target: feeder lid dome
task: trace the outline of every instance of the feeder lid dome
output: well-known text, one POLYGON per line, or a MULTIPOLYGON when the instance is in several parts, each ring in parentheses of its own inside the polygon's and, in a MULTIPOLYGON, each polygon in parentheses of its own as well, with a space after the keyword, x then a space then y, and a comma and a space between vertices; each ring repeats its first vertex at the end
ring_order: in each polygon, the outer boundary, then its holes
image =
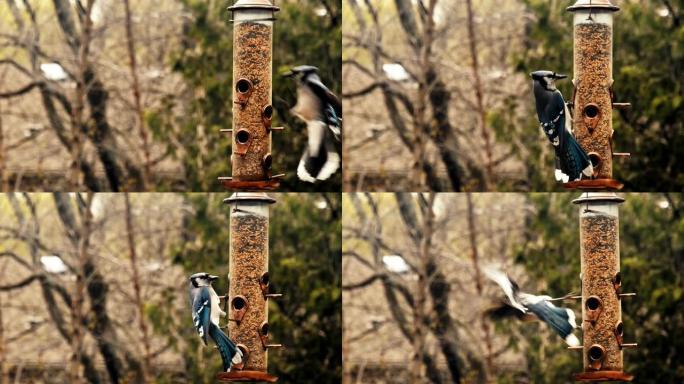
POLYGON ((269 0, 237 0, 234 5, 228 8, 232 12, 244 10, 251 10, 255 9, 270 10, 276 12, 280 9, 276 6, 269 0))
POLYGON ((583 10, 605 11, 614 12, 621 10, 618 6, 612 4, 611 0, 577 0, 574 5, 568 7, 567 10, 571 12, 583 10))
POLYGON ((581 204, 590 202, 605 203, 612 202, 617 203, 621 203, 625 201, 623 198, 614 193, 610 192, 583 192, 580 197, 572 201, 575 204, 581 204))
POLYGON ((236 192, 228 198, 224 199, 224 203, 227 203, 246 202, 244 201, 258 203, 272 204, 276 202, 276 200, 270 197, 266 193, 260 192, 236 192))

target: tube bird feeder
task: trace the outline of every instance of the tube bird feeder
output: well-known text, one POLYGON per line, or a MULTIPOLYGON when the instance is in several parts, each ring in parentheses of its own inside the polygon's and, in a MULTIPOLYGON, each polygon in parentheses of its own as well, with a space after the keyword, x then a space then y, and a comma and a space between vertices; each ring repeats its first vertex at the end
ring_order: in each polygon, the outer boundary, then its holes
POLYGON ((222 381, 258 382, 256 381, 275 382, 278 378, 267 373, 267 363, 268 349, 282 346, 269 343, 268 300, 282 295, 269 293, 270 278, 268 270, 269 250, 268 246, 269 208, 275 201, 264 193, 238 192, 223 201, 231 206, 230 225, 230 284, 226 302, 227 307, 229 336, 243 352, 243 363, 238 366, 234 366, 232 372, 220 373, 217 378, 222 381))
POLYGON ((583 350, 583 372, 575 375, 575 381, 631 381, 634 377, 623 372, 623 348, 636 347, 636 344, 628 344, 623 342, 624 327, 622 321, 621 302, 624 297, 633 296, 633 293, 622 293, 622 280, 620 270, 619 231, 619 217, 618 206, 625 200, 610 192, 588 192, 572 202, 580 206, 580 225, 582 304, 582 332, 583 346, 577 348, 583 350))
POLYGON ((616 103, 614 99, 613 86, 613 22, 614 14, 620 8, 612 4, 610 0, 577 0, 575 4, 567 8, 574 16, 574 62, 573 95, 570 103, 573 113, 573 130, 578 143, 587 153, 594 167, 593 179, 582 180, 565 183, 567 189, 594 190, 617 190, 622 188, 622 184, 613 179, 612 162, 614 156, 629 156, 629 153, 614 153, 612 147, 613 128, 612 119, 613 109, 630 107, 629 103, 616 103))
POLYGON ((273 27, 276 13, 279 9, 269 0, 238 0, 234 5, 228 8, 232 13, 232 20, 234 24, 233 51, 233 114, 232 129, 221 130, 231 134, 232 140, 231 162, 232 166, 232 177, 220 177, 219 179, 225 188, 235 190, 273 190, 279 186, 279 180, 283 175, 272 175, 271 132, 282 128, 272 126, 274 110, 272 103, 272 59, 273 27))

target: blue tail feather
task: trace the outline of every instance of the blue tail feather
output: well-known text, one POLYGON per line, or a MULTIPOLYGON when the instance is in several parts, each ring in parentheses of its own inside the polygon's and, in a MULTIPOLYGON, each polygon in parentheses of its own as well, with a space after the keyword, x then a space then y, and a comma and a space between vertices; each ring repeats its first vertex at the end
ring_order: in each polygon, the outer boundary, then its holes
POLYGON ((564 153, 561 153, 561 170, 569 176, 571 180, 575 180, 580 179, 584 170, 591 165, 589 157, 572 135, 566 132, 564 153))
POLYGON ((228 372, 234 362, 234 358, 239 354, 241 362, 242 353, 238 349, 236 346, 220 328, 211 322, 209 329, 209 334, 210 336, 217 346, 223 361, 223 370, 228 372))

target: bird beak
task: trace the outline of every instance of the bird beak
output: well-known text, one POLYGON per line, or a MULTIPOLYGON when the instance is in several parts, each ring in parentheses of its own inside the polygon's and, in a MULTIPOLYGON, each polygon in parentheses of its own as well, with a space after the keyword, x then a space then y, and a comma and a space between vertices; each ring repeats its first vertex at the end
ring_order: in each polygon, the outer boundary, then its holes
POLYGON ((562 79, 567 78, 567 75, 554 73, 554 78, 557 79, 562 79))
POLYGON ((282 76, 283 77, 287 78, 295 76, 295 72, 291 71, 290 71, 283 73, 282 76))
POLYGON ((219 277, 214 275, 210 275, 209 278, 210 281, 215 281, 219 279, 219 277))

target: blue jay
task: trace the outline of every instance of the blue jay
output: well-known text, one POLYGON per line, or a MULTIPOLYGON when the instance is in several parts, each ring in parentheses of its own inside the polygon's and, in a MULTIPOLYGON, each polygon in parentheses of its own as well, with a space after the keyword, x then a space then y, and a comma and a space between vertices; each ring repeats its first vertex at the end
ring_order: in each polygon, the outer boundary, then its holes
POLYGON ((303 65, 294 68, 283 76, 297 78, 297 102, 290 112, 307 124, 308 138, 308 144, 301 158, 297 171, 297 175, 301 180, 313 183, 320 180, 326 180, 340 168, 341 159, 336 147, 336 141, 340 142, 342 118, 342 107, 339 100, 322 82, 317 73, 318 69, 312 66, 303 65))
POLYGON ((519 286, 506 274, 493 268, 484 268, 484 272, 487 277, 499 285, 504 292, 506 299, 502 305, 488 310, 486 314, 495 319, 510 317, 516 317, 521 320, 540 320, 552 328, 556 333, 562 337, 569 346, 577 346, 580 344, 579 340, 572 332, 577 327, 575 313, 570 309, 557 307, 550 302, 557 299, 554 299, 549 296, 538 296, 526 293, 520 291, 519 286))
POLYGON ((226 316, 225 312, 221 310, 218 296, 212 286, 212 282, 218 279, 218 277, 202 272, 193 274, 190 278, 190 284, 189 289, 193 320, 197 333, 206 346, 207 344, 207 336, 211 337, 218 348, 222 358, 224 371, 229 372, 232 366, 242 362, 243 353, 223 332, 219 326, 219 316, 226 316))
POLYGON ((572 120, 562 95, 555 87, 555 79, 564 79, 568 76, 549 71, 542 71, 531 72, 537 113, 541 128, 555 149, 555 177, 557 181, 567 182, 571 180, 580 180, 583 175, 589 177, 593 175, 593 167, 588 156, 574 138, 572 130, 572 120))

